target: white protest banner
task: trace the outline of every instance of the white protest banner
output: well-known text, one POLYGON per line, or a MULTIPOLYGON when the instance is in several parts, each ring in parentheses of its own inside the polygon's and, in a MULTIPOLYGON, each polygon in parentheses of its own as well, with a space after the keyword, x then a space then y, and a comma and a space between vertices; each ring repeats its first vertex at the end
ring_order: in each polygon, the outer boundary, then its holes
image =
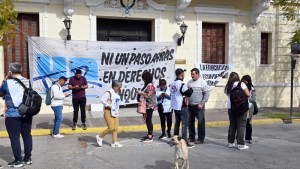
POLYGON ((230 69, 233 68, 233 65, 225 64, 216 64, 200 63, 197 67, 199 68, 201 76, 207 83, 210 88, 210 90, 215 87, 217 83, 221 80, 224 75, 229 72, 230 69))
MULTIPOLYGON (((122 102, 126 104, 136 103, 136 92, 134 88, 142 88, 144 84, 142 80, 141 76, 144 71, 149 71, 153 74, 154 84, 157 85, 159 77, 164 77, 169 84, 174 80, 174 76, 176 49, 176 43, 146 42, 114 42, 92 41, 69 41, 38 37, 31 37, 29 40, 29 53, 30 75, 33 87, 37 92, 44 96, 46 91, 51 85, 57 81, 60 76, 64 76, 68 78, 74 76, 76 69, 82 70, 82 75, 85 76, 88 82, 88 89, 86 89, 87 104, 98 104, 105 91, 111 87, 111 83, 113 79, 122 81, 122 88, 120 94, 122 102)), ((67 88, 68 82, 63 87, 64 92, 72 93, 67 88)), ((72 97, 68 97, 65 101, 70 104, 72 97)))

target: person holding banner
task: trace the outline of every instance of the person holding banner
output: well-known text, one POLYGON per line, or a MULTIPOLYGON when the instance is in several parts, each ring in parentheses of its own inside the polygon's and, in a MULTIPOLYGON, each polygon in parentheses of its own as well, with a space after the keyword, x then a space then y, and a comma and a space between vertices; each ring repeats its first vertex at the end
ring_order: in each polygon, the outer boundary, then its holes
POLYGON ((160 139, 171 138, 172 117, 172 111, 170 108, 170 101, 171 99, 170 94, 170 90, 165 79, 159 79, 159 85, 156 91, 158 106, 157 104, 158 110, 158 112, 160 117, 162 134, 159 138, 160 139), (166 131, 165 130, 166 126, 165 124, 167 120, 167 134, 169 135, 166 135, 166 131))
POLYGON ((193 92, 191 96, 188 100, 189 120, 189 142, 195 142, 195 144, 201 144, 204 142, 205 134, 205 103, 207 102, 210 95, 210 91, 206 81, 202 78, 201 79, 200 73, 198 68, 193 68, 191 71, 191 77, 192 79, 188 81, 187 86, 188 84, 188 87, 193 89, 193 92), (195 140, 196 133, 195 132, 195 118, 197 118, 198 122, 198 138, 199 139, 195 140))
POLYGON ((194 146, 188 143, 187 135, 188 121, 188 107, 187 98, 185 97, 189 97, 193 94, 193 89, 188 87, 183 81, 184 77, 184 71, 187 71, 180 68, 179 68, 175 70, 176 77, 175 81, 170 84, 171 105, 171 109, 173 109, 175 114, 175 118, 174 135, 179 135, 179 131, 180 123, 182 123, 182 138, 186 141, 188 149, 189 148, 193 148, 194 146))
POLYGON ((144 71, 142 75, 142 79, 144 82, 144 86, 141 90, 137 90, 138 98, 138 102, 142 96, 144 98, 146 99, 146 113, 144 114, 143 115, 145 119, 148 131, 148 134, 140 140, 143 142, 152 142, 153 140, 153 126, 152 119, 153 111, 156 110, 157 103, 156 92, 155 86, 153 85, 152 80, 153 82, 153 77, 151 73, 147 71, 144 71))
POLYGON ((86 113, 85 109, 86 103, 86 98, 85 89, 89 88, 88 87, 87 81, 85 77, 83 76, 82 75, 82 71, 79 69, 77 69, 74 76, 70 78, 68 87, 71 91, 72 89, 72 103, 74 111, 73 118, 73 123, 72 130, 75 130, 77 127, 78 115, 79 109, 80 107, 81 115, 81 119, 82 123, 81 127, 85 130, 87 129, 87 127, 85 123, 86 119, 86 113))
POLYGON ((119 116, 120 97, 119 93, 123 84, 120 81, 114 80, 112 82, 112 88, 106 91, 102 98, 101 97, 101 102, 104 106, 105 107, 104 112, 104 117, 108 127, 99 135, 96 135, 97 144, 101 147, 102 147, 102 142, 105 135, 109 133, 112 133, 112 138, 113 142, 110 147, 124 147, 118 142, 117 141, 117 137, 119 124, 119 120, 118 116, 119 116))
POLYGON ((252 118, 254 111, 254 105, 256 101, 256 92, 254 86, 253 87, 251 77, 250 75, 247 75, 243 76, 241 81, 243 81, 246 85, 248 89, 250 92, 251 96, 248 98, 249 102, 249 114, 247 119, 246 126, 245 142, 252 144, 252 118))

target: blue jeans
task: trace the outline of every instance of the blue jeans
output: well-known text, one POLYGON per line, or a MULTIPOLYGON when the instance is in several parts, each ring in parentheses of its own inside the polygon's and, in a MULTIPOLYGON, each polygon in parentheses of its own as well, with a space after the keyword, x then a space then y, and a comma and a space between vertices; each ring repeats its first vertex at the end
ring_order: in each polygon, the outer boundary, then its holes
POLYGON ((61 123, 63 120, 62 109, 63 111, 63 106, 54 106, 52 107, 51 107, 54 112, 55 116, 54 124, 53 129, 53 133, 54 135, 59 134, 59 131, 61 123))

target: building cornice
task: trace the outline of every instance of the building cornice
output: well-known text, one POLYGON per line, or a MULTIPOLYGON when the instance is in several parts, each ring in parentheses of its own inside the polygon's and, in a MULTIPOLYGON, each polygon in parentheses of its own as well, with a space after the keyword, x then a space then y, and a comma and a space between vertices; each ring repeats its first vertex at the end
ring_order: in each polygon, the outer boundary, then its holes
POLYGON ((198 13, 207 14, 217 14, 234 15, 239 15, 239 14, 241 10, 232 8, 228 8, 214 7, 193 7, 194 11, 194 12, 198 13))

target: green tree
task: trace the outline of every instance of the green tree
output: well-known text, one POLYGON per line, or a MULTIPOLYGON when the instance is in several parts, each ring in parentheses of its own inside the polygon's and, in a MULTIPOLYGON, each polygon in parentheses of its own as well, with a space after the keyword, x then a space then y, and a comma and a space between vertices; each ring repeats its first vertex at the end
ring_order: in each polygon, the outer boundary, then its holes
MULTIPOLYGON (((289 21, 293 21, 297 22, 297 26, 300 22, 300 12, 299 14, 300 6, 300 0, 274 0, 274 6, 281 7, 279 8, 283 11, 282 15, 289 21)), ((300 29, 299 27, 292 33, 294 33, 293 37, 291 39, 291 43, 293 43, 300 44, 300 29)))
POLYGON ((4 45, 8 42, 6 42, 7 38, 4 37, 11 37, 15 27, 15 23, 17 19, 17 15, 18 15, 17 11, 15 11, 14 7, 13 0, 5 0, 1 3, 0 4, 0 45, 4 45))

